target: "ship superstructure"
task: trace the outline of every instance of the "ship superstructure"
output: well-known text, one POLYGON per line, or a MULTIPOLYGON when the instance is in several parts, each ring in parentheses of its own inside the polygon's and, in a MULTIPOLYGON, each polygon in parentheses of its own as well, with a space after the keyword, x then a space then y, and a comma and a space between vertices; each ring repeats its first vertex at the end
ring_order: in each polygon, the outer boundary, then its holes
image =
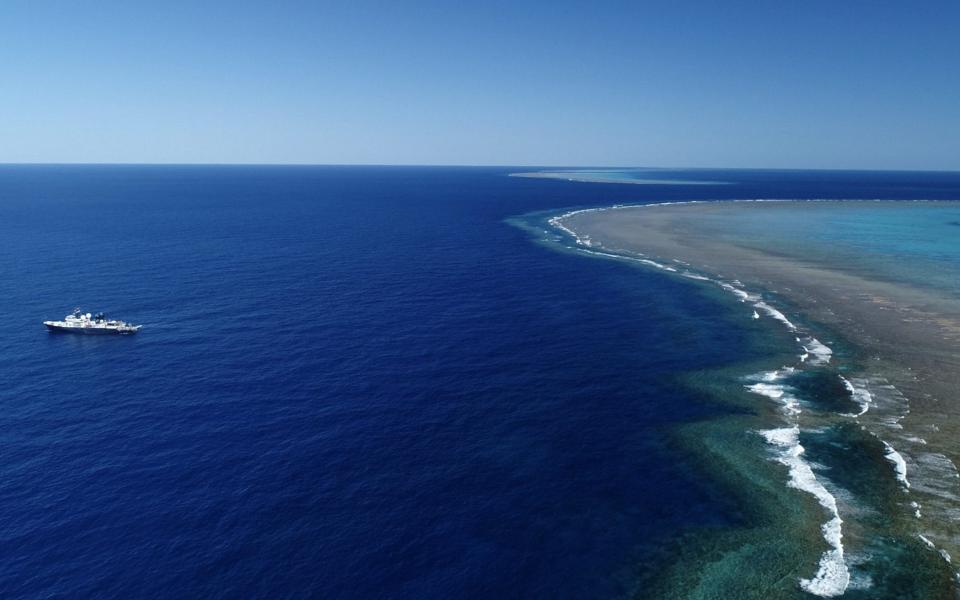
POLYGON ((78 308, 61 321, 44 321, 44 325, 52 332, 76 333, 97 335, 110 334, 132 334, 137 332, 142 326, 136 325, 119 320, 109 319, 101 312, 96 314, 84 313, 78 308))

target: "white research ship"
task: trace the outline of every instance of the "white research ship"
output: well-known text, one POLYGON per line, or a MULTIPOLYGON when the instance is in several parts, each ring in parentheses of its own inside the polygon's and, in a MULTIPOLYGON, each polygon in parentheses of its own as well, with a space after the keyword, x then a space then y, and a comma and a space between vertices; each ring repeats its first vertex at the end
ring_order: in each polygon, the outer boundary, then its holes
POLYGON ((103 313, 92 314, 88 313, 82 313, 78 307, 72 314, 68 315, 61 321, 44 321, 44 325, 52 332, 60 332, 98 335, 115 334, 134 334, 140 329, 141 325, 135 325, 118 320, 107 319, 103 313))

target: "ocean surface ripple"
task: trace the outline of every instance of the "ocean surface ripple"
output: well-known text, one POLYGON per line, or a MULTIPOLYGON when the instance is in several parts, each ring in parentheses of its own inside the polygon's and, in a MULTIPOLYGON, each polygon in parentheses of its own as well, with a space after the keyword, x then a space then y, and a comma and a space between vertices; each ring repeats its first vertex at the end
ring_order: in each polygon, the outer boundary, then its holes
MULTIPOLYGON (((764 358, 742 319, 795 326, 798 372, 834 365, 829 349, 769 300, 746 296, 747 315, 710 295, 689 293, 697 275, 677 262, 642 271, 541 247, 504 220, 518 214, 634 203, 751 197, 903 197, 952 193, 960 184, 946 175, 732 171, 660 172, 648 185, 599 185, 538 178, 512 178, 501 168, 121 166, 23 166, 0 166, 0 291, 7 301, 0 425, 0 598, 300 598, 644 597, 649 585, 690 561, 702 532, 748 532, 756 515, 720 479, 712 463, 692 454, 676 431, 746 412, 684 384, 686 375, 751 363, 764 358), (47 334, 40 321, 64 316, 74 305, 145 325, 137 336, 106 338, 47 334)), ((785 411, 781 426, 765 431, 774 460, 761 460, 809 489, 825 513, 822 561, 799 574, 821 593, 839 582, 844 558, 839 515, 846 507, 812 459, 807 430, 785 411)), ((849 378, 862 403, 843 404, 898 452, 921 522, 940 509, 923 474, 948 467, 920 443, 895 437, 895 399, 880 381, 849 378)), ((914 538, 925 549, 938 538, 920 528, 914 538)), ((799 392, 791 409, 816 414, 799 392)), ((883 459, 893 481, 900 461, 883 459)))

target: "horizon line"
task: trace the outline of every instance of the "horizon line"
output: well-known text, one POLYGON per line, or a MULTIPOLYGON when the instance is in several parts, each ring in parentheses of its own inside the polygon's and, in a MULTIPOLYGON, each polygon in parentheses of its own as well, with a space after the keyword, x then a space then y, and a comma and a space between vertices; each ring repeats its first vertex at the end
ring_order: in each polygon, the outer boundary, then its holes
POLYGON ((566 165, 506 164, 460 164, 398 163, 322 163, 300 162, 114 162, 83 162, 79 161, 63 162, 0 162, 0 167, 19 166, 114 166, 173 167, 338 167, 423 168, 476 168, 533 169, 562 171, 569 170, 643 170, 676 171, 714 170, 719 171, 822 171, 887 172, 944 173, 960 173, 960 169, 877 168, 811 167, 692 167, 688 166, 566 165))

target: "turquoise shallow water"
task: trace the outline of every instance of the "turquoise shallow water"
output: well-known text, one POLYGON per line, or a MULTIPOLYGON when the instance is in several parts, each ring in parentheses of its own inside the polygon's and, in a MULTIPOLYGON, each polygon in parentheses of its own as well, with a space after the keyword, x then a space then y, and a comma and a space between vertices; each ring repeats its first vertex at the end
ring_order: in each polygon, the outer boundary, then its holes
MULTIPOLYGON (((745 491, 742 507, 751 515, 750 527, 689 539, 685 551, 693 557, 672 569, 655 597, 773 597, 922 598, 955 597, 957 572, 946 548, 954 549, 949 515, 957 510, 956 470, 936 434, 936 424, 924 423, 931 446, 911 426, 912 388, 897 389, 896 364, 855 344, 840 320, 817 321, 831 307, 807 297, 818 309, 808 313, 789 286, 778 293, 754 287, 764 278, 738 280, 722 275, 697 271, 662 254, 637 256, 628 243, 628 227, 604 229, 621 212, 609 211, 598 217, 571 215, 557 222, 561 243, 585 255, 615 260, 673 277, 691 279, 754 312, 756 323, 768 325, 769 355, 769 360, 700 373, 692 384, 724 404, 745 408, 745 414, 684 427, 692 451, 708 458, 723 479, 745 491), (605 240, 604 230, 622 236, 605 240)), ((924 298, 955 298, 960 280, 960 204, 949 202, 746 202, 719 210, 692 210, 696 225, 674 221, 678 232, 709 236, 793 260, 771 264, 809 264, 862 278, 827 279, 835 283, 868 280, 899 284, 881 289, 925 290, 924 298)), ((823 185, 820 196, 777 194, 752 196, 767 199, 925 199, 929 190, 902 188, 903 198, 866 189, 858 193, 823 185)), ((897 307, 884 305, 885 319, 907 320, 897 307)), ((959 195, 938 185, 938 196, 945 200, 959 195)), ((748 192, 735 199, 752 199, 748 192)))
POLYGON ((728 182, 711 179, 704 171, 698 170, 670 171, 662 169, 647 168, 649 169, 582 169, 558 171, 545 171, 515 174, 521 176, 591 183, 611 183, 668 186, 673 185, 682 185, 686 186, 695 185, 724 185, 728 182))
POLYGON ((729 218, 713 218, 716 233, 744 245, 830 265, 836 268, 877 278, 905 283, 914 286, 936 288, 950 294, 960 294, 960 202, 906 202, 902 203, 876 202, 807 202, 781 206, 774 210, 739 211, 734 222, 729 218))
MULTIPOLYGON (((685 559, 673 565, 639 597, 676 598, 753 597, 762 589, 765 597, 936 598, 949 596, 953 587, 951 566, 919 537, 910 509, 909 485, 896 464, 902 457, 868 426, 874 416, 864 417, 871 405, 882 419, 890 419, 888 401, 881 397, 886 382, 844 377, 861 370, 860 354, 839 336, 794 314, 783 298, 675 266, 660 264, 658 271, 670 270, 669 278, 692 280, 690 294, 706 293, 739 307, 740 327, 753 333, 751 345, 765 358, 690 375, 689 385, 735 411, 731 416, 682 427, 678 434, 688 452, 700 456, 704 466, 723 482, 746 518, 744 527, 701 532, 695 537, 683 539, 677 553, 685 559)), ((595 245, 583 248, 568 237, 551 237, 545 228, 545 239, 594 259, 618 261, 643 273, 657 264, 646 259, 606 253, 595 245)))

